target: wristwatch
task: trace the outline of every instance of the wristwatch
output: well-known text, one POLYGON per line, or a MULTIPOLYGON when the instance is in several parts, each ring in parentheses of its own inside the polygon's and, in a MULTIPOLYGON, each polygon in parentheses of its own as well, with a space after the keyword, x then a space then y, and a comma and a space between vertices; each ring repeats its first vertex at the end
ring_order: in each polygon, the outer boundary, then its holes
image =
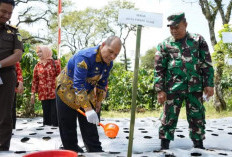
POLYGON ((0 64, 0 68, 2 68, 1 62, 0 64))

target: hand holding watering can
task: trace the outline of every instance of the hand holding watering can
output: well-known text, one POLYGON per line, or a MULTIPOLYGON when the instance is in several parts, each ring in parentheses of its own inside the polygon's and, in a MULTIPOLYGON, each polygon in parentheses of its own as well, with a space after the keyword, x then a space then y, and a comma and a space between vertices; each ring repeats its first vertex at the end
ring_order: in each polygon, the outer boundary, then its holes
POLYGON ((89 123, 98 124, 99 123, 99 119, 97 113, 92 109, 93 110, 86 111, 86 114, 85 112, 87 120, 89 123))
POLYGON ((116 124, 112 123, 107 123, 109 124, 104 125, 101 123, 99 123, 99 120, 97 115, 95 111, 93 110, 86 111, 86 112, 85 114, 82 110, 78 109, 77 110, 78 112, 87 117, 87 121, 94 124, 98 124, 103 127, 104 131, 106 136, 110 138, 116 138, 117 134, 118 134, 119 128, 116 124))

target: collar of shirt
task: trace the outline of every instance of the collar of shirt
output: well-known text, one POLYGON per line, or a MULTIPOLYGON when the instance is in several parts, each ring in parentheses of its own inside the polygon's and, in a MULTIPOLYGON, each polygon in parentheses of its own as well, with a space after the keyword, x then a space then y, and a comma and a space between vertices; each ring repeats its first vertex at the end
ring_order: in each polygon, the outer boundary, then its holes
POLYGON ((185 37, 183 39, 175 40, 173 36, 170 37, 170 42, 179 42, 183 40, 184 39, 188 39, 186 40, 191 39, 193 39, 193 36, 189 33, 187 32, 185 37))
POLYGON ((106 63, 103 61, 100 48, 101 48, 101 45, 97 47, 98 48, 94 50, 97 51, 96 58, 96 62, 101 62, 105 64, 107 64, 107 66, 110 66, 110 63, 106 63))
POLYGON ((101 57, 101 52, 100 47, 102 46, 100 46, 94 51, 97 51, 96 58, 96 62, 103 62, 102 55, 101 57))
POLYGON ((0 29, 5 28, 6 30, 7 26, 6 24, 0 24, 0 28, 2 28, 0 29))

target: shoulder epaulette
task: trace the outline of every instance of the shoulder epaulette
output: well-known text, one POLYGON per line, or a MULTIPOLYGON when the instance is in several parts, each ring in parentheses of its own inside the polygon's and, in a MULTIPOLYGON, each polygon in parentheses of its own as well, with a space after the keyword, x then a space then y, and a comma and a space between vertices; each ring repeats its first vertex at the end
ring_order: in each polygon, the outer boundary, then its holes
POLYGON ((12 25, 8 25, 8 26, 17 30, 19 28, 17 27, 12 25))

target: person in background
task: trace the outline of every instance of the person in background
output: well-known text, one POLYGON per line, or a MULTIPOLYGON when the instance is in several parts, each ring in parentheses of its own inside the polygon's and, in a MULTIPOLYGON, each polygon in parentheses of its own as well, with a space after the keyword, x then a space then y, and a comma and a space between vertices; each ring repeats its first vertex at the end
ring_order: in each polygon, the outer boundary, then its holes
POLYGON ((83 152, 82 148, 78 146, 77 131, 77 118, 78 118, 81 134, 86 148, 88 152, 102 152, 101 142, 99 141, 99 137, 96 125, 99 124, 99 118, 97 114, 100 112, 101 104, 105 96, 107 82, 110 71, 113 65, 113 61, 118 55, 121 49, 121 39, 115 36, 112 36, 108 38, 100 45, 82 50, 77 53, 68 61, 67 65, 57 78, 57 104, 58 118, 60 134, 62 142, 64 149, 71 150, 78 152, 83 152), (77 109, 82 109, 80 110, 85 111, 86 117, 77 112, 77 109))
POLYGON ((205 138, 205 108, 203 104, 203 91, 209 99, 214 93, 214 71, 208 46, 204 38, 198 34, 192 34, 186 31, 187 25, 185 14, 182 12, 171 15, 167 18, 168 22, 168 26, 170 29, 171 36, 166 39, 160 44, 158 45, 155 57, 155 68, 154 75, 155 89, 157 93, 157 98, 159 103, 163 104, 163 112, 161 119, 162 124, 159 130, 159 137, 161 140, 161 149, 169 149, 170 140, 174 140, 174 134, 177 124, 178 118, 183 101, 187 102, 186 103, 187 120, 189 124, 189 135, 193 142, 195 148, 204 149, 203 142, 205 138))
POLYGON ((46 46, 38 46, 36 51, 39 58, 39 62, 35 65, 33 74, 33 78, 31 92, 31 104, 35 104, 35 93, 38 93, 38 97, 42 104, 43 114, 43 125, 54 126, 58 126, 56 103, 55 86, 56 78, 59 74, 61 70, 61 65, 59 60, 53 60, 52 55, 52 51, 46 46))
POLYGON ((17 79, 17 84, 15 90, 15 94, 14 101, 12 111, 13 128, 14 130, 16 127, 16 108, 17 94, 16 96, 17 92, 18 94, 22 94, 24 90, 23 82, 22 71, 20 64, 20 62, 17 62, 15 66, 16 73, 17 79))
POLYGON ((15 92, 16 82, 15 66, 16 62, 20 61, 23 51, 23 47, 22 38, 18 31, 18 29, 6 23, 10 20, 15 4, 14 0, 0 0, 0 109, 0 151, 8 151, 10 146, 10 142, 12 134, 12 110, 15 92))

